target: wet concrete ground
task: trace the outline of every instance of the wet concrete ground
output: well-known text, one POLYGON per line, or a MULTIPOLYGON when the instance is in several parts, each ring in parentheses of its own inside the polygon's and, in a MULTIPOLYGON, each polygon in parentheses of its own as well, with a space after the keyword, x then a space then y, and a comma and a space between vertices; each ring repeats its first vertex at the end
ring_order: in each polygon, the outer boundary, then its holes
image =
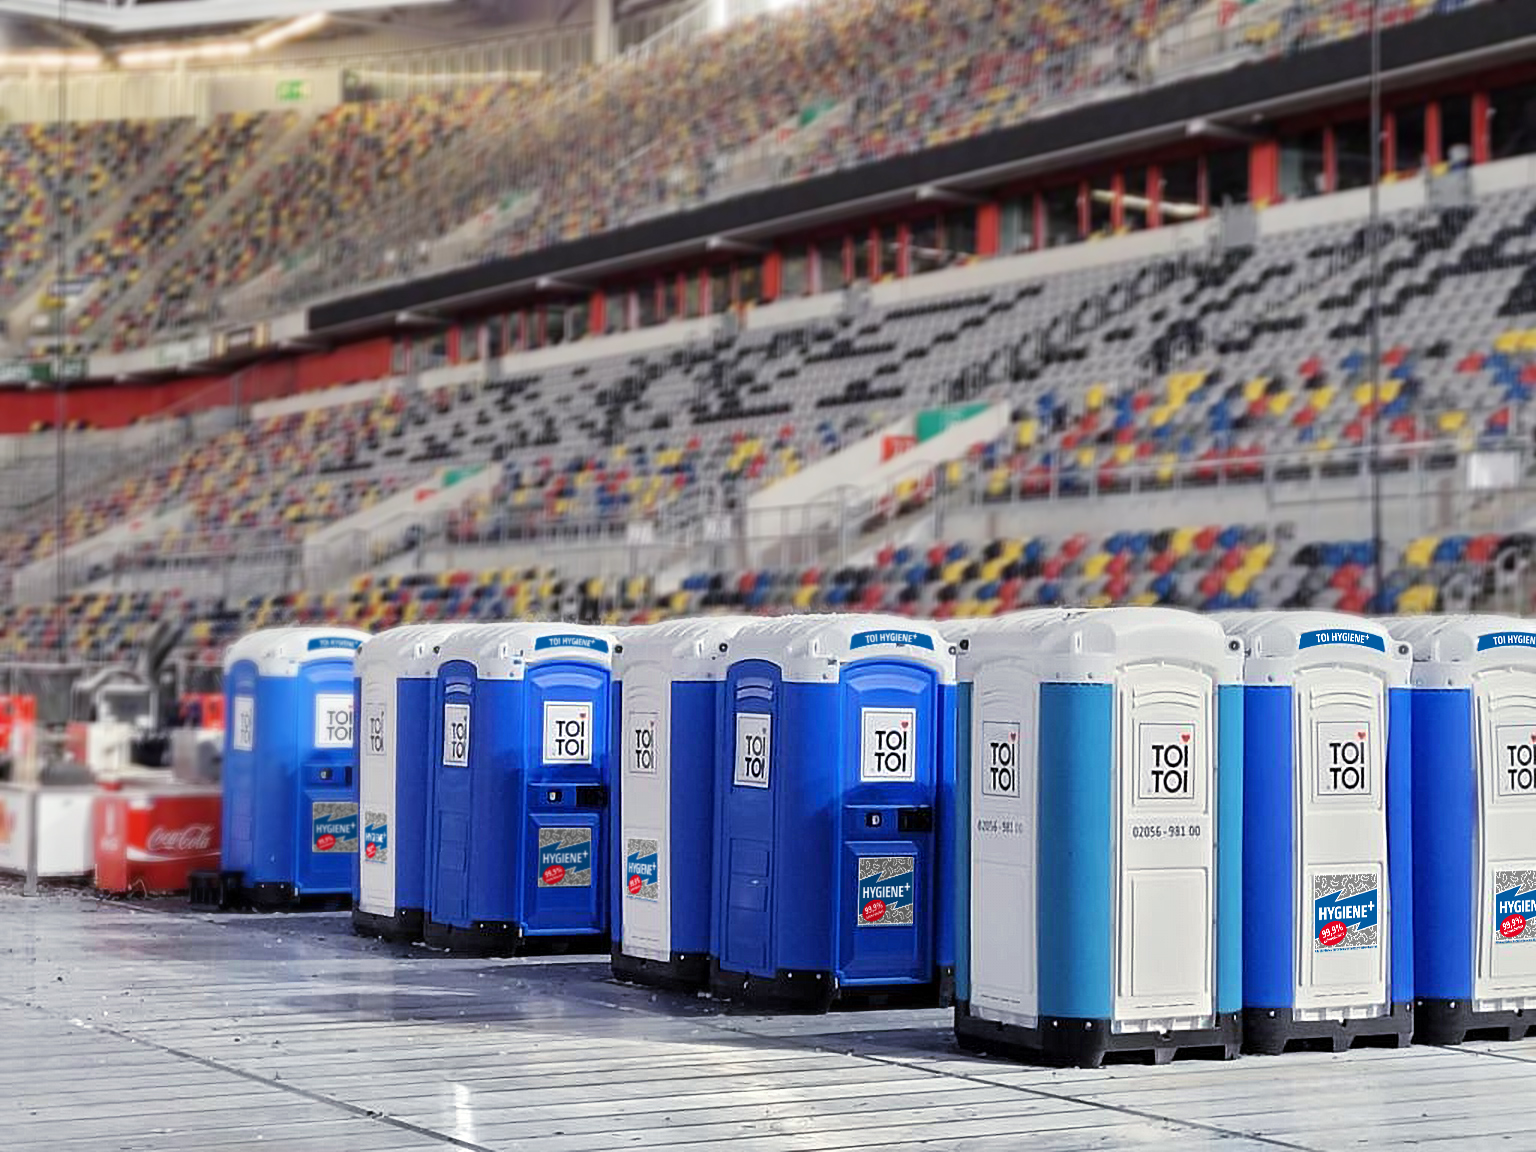
POLYGON ((955 1048, 947 1011, 841 1012, 819 1017, 754 1015, 707 999, 617 984, 600 956, 481 961, 356 939, 346 913, 268 916, 191 914, 180 901, 101 901, 86 891, 54 888, 29 901, 0 884, 0 1151, 151 1152, 279 1149, 285 1152, 661 1148, 796 1150, 882 1148, 1259 1150, 1427 1147, 1457 1152, 1536 1149, 1536 1041, 1247 1059, 1062 1072, 970 1056, 955 1048))

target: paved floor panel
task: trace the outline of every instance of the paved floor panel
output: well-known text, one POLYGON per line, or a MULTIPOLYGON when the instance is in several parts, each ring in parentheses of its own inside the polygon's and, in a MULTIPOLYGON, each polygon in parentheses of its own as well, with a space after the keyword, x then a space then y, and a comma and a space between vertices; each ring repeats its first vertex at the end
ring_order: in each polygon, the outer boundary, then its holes
POLYGON ((948 1011, 839 1012, 824 1016, 756 1015, 704 998, 618 985, 599 956, 497 961, 449 957, 355 938, 347 915, 243 916, 194 914, 167 903, 117 903, 65 889, 29 901, 0 888, 0 1149, 10 1152, 232 1152, 239 1150, 398 1152, 731 1148, 740 1152, 830 1152, 837 1149, 1207 1150, 1407 1148, 1536 1152, 1530 1102, 1536 1098, 1536 1041, 1210 1061, 1055 1071, 966 1055, 954 1045, 948 1011))

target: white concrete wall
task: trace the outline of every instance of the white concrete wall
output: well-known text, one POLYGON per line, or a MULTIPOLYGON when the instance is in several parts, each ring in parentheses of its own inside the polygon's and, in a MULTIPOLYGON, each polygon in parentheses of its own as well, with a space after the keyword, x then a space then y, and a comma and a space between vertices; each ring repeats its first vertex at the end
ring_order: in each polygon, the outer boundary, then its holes
POLYGON ((449 512, 462 507, 474 497, 493 490, 501 475, 501 465, 491 464, 449 486, 445 480, 450 473, 463 471, 457 468, 439 469, 432 478, 418 483, 382 502, 320 528, 306 539, 302 550, 305 587, 331 588, 347 577, 375 566, 381 558, 394 552, 414 527, 425 532, 449 512))
POLYGON ((766 513, 779 509, 821 504, 853 505, 880 495, 904 478, 926 472, 946 462, 963 456, 974 444, 992 441, 1008 427, 1010 412, 1007 404, 998 403, 887 460, 881 460, 884 441, 891 436, 914 435, 916 413, 890 424, 841 451, 753 494, 747 504, 755 525, 770 522, 766 513))

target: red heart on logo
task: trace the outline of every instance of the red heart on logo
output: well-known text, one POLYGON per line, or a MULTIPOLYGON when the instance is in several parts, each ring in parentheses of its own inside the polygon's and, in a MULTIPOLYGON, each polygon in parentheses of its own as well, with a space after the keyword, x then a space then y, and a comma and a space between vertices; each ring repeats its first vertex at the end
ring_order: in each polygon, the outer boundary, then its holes
POLYGON ((1365 731, 1357 731, 1357 738, 1361 740, 1365 739, 1367 735, 1365 731))
MULTIPOLYGON (((1009 737, 1010 741, 1015 741, 1017 738, 1017 732, 1011 732, 1009 737)), ((1533 736, 1533 739, 1536 739, 1536 736, 1533 736)))
POLYGON ((1191 737, 1190 733, 1181 733, 1180 738, 1182 742, 1187 743, 1190 741, 1191 737))
POLYGON ((907 729, 909 721, 904 721, 900 722, 901 729, 907 729))

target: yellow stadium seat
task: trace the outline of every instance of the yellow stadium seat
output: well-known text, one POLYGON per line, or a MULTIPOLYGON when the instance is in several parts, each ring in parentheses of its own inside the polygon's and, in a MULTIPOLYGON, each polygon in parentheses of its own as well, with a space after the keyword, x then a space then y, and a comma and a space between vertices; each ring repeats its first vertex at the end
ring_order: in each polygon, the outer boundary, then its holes
POLYGON ((1410 568, 1429 568, 1433 562, 1433 556, 1441 540, 1437 537, 1422 537, 1412 541, 1404 551, 1404 561, 1410 568))
POLYGON ((1453 433, 1460 431, 1467 423, 1467 413, 1458 409, 1441 413, 1437 420, 1437 425, 1440 431, 1453 433))

